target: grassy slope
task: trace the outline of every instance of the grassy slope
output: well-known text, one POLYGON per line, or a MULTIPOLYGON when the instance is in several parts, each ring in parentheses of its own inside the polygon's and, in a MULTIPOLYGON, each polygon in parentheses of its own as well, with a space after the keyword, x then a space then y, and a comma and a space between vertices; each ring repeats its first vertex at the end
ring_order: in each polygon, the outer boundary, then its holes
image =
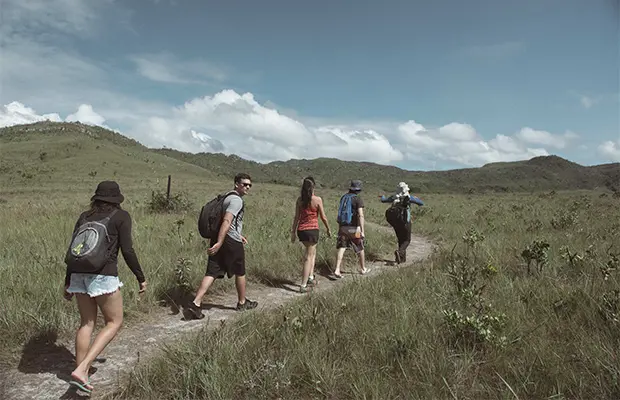
MULTIPOLYGON (((28 129, 6 128, 0 130, 0 145, 2 149, 2 158, 0 162, 0 177, 1 193, 8 193, 52 191, 62 188, 69 192, 92 191, 98 182, 105 179, 116 179, 122 188, 141 189, 157 187, 165 189, 168 173, 173 175, 175 188, 196 185, 206 185, 217 176, 199 167, 153 153, 141 145, 122 136, 104 129, 75 124, 62 124, 40 123, 28 126, 28 129)), ((218 177, 216 181, 221 181, 223 177, 218 177)))
MULTIPOLYGON (((44 144, 57 138, 61 139, 90 137, 93 143, 110 143, 118 145, 120 150, 113 152, 117 156, 132 155, 137 168, 124 168, 123 175, 119 174, 122 161, 115 159, 103 164, 90 163, 88 170, 82 168, 74 174, 73 181, 80 182, 92 172, 111 174, 128 179, 136 178, 128 175, 149 172, 160 172, 162 176, 182 171, 192 178, 199 172, 206 178, 216 176, 229 178, 231 171, 243 170, 249 172, 256 182, 273 183, 297 186, 304 176, 313 175, 323 188, 344 189, 351 178, 362 179, 368 188, 387 190, 392 190, 395 182, 406 180, 416 193, 513 192, 519 191, 616 189, 620 188, 620 163, 616 163, 585 167, 556 156, 538 157, 526 161, 488 164, 480 168, 469 168, 445 171, 407 171, 394 167, 365 162, 348 162, 326 158, 310 160, 293 160, 263 164, 243 159, 237 156, 211 153, 192 154, 170 149, 148 149, 136 142, 123 136, 104 129, 79 124, 42 122, 33 124, 0 129, 3 153, 14 159, 13 166, 3 158, 0 162, 3 180, 8 178, 11 187, 37 182, 26 178, 39 175, 49 177, 56 171, 70 171, 66 165, 56 168, 37 161, 44 144), (21 147, 26 154, 19 154, 9 145, 17 141, 29 141, 33 146, 21 147), (187 164, 199 166, 200 170, 189 168, 187 164), (21 165, 23 158, 30 161, 25 165, 21 165), (171 158, 184 162, 173 164, 171 158), (142 161, 146 165, 138 165, 142 161)), ((49 159, 58 158, 69 158, 81 150, 69 140, 68 147, 47 155, 49 159)), ((101 158, 103 151, 95 152, 88 148, 94 158, 101 158)))

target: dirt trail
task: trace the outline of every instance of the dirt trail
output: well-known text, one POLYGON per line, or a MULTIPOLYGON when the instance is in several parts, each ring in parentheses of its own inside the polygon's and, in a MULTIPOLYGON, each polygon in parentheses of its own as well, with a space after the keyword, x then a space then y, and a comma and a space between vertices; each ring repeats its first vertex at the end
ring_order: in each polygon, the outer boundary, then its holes
MULTIPOLYGON (((97 370, 90 378, 95 389, 90 397, 97 400, 117 388, 122 379, 140 362, 157 354, 162 345, 174 343, 188 332, 212 329, 226 320, 232 320, 239 314, 234 309, 237 294, 233 291, 224 295, 207 295, 203 304, 206 317, 201 320, 185 320, 183 313, 162 312, 147 322, 122 329, 93 365, 97 370)), ((89 397, 68 384, 70 374, 74 367, 73 342, 64 343, 48 337, 47 346, 40 346, 34 354, 24 355, 18 367, 5 373, 0 382, 0 398, 5 400, 40 399, 79 399, 89 397)), ((321 292, 334 289, 339 285, 354 279, 365 279, 381 272, 410 266, 428 257, 432 250, 432 244, 424 237, 413 235, 407 254, 407 262, 396 266, 385 261, 366 262, 373 269, 366 276, 356 273, 357 269, 350 271, 343 271, 345 278, 338 280, 331 280, 317 274, 318 285, 311 292, 321 292)), ((254 283, 248 283, 248 297, 259 302, 257 309, 247 312, 264 312, 281 306, 305 294, 299 294, 297 285, 282 285, 282 287, 271 287, 254 283)))

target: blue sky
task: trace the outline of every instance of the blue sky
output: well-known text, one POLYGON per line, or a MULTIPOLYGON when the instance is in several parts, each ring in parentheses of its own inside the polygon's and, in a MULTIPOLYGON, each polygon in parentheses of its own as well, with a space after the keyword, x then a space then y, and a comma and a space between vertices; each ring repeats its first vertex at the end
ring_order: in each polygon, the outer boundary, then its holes
POLYGON ((111 127, 154 147, 166 146, 188 151, 222 151, 261 161, 325 156, 373 161, 415 169, 443 169, 483 165, 487 162, 524 159, 554 153, 586 165, 620 160, 619 63, 618 2, 613 0, 437 1, 336 2, 151 0, 138 1, 34 0, 28 3, 3 0, 2 89, 0 99, 5 108, 0 120, 5 126, 54 113, 51 119, 79 120, 111 127))

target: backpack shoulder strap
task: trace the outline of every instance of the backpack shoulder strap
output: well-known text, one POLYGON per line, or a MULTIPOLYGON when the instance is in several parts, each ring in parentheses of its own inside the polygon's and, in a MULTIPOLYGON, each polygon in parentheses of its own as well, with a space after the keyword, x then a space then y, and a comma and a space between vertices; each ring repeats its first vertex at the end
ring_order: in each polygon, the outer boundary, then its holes
POLYGON ((118 210, 118 208, 114 208, 114 210, 107 216, 102 220, 102 222, 107 223, 112 217, 112 216, 116 214, 118 210))
MULTIPOLYGON (((245 203, 242 198, 235 190, 225 193, 221 200, 222 202, 222 206, 225 199, 229 196, 234 195, 232 196, 237 196, 241 199, 242 203, 242 207, 241 210, 243 210, 245 203)), ((238 215, 237 216, 238 218, 238 215)))
POLYGON ((232 190, 233 191, 226 192, 223 197, 223 199, 224 199, 231 195, 235 195, 239 197, 240 197, 238 193, 236 191, 232 190))

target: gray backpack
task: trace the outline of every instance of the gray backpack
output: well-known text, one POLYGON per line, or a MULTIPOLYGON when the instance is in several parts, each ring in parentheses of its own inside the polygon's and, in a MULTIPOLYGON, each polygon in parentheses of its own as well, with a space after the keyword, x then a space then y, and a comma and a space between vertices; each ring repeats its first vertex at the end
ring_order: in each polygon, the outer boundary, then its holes
POLYGON ((89 271, 94 273, 100 271, 109 259, 108 249, 109 251, 110 238, 108 232, 108 224, 111 218, 118 210, 114 209, 111 214, 99 221, 87 221, 81 224, 73 235, 65 258, 65 262, 73 267, 77 268, 81 271, 85 272, 89 271))

